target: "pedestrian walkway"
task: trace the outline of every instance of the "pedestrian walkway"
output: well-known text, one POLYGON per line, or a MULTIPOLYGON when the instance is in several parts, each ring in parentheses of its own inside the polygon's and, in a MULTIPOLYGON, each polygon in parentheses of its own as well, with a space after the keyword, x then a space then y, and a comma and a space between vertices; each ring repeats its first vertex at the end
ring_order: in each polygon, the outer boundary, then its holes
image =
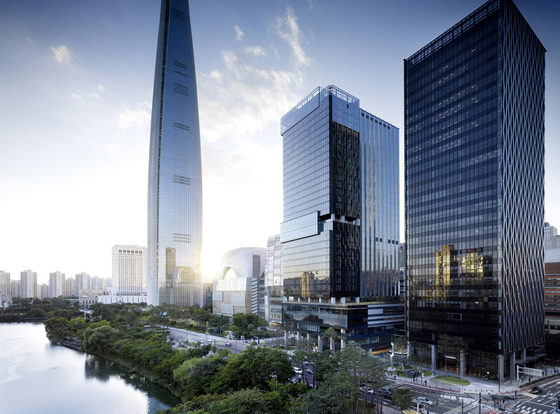
POLYGON ((517 381, 506 381, 505 383, 499 384, 496 382, 485 381, 479 378, 467 376, 462 378, 470 382, 470 385, 460 385, 449 382, 442 379, 438 379, 438 377, 452 376, 455 374, 447 374, 442 370, 434 370, 430 376, 425 376, 416 379, 401 377, 388 373, 389 378, 392 378, 400 382, 405 383, 424 388, 437 390, 460 394, 512 394, 519 390, 519 385, 517 381))

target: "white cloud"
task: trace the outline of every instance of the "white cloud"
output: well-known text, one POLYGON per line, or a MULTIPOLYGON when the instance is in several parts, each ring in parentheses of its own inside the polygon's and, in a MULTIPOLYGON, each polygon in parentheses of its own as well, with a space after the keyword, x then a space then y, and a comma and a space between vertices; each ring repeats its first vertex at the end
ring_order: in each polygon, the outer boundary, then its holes
POLYGON ((150 104, 147 102, 143 102, 135 105, 135 107, 131 108, 127 106, 123 106, 122 110, 119 114, 118 119, 118 125, 121 130, 127 129, 131 127, 148 127, 150 123, 150 104))
POLYGON ((245 245, 265 245, 267 237, 278 232, 279 223, 282 218, 282 141, 280 134, 280 118, 301 99, 302 93, 298 89, 303 82, 304 70, 302 63, 311 64, 299 43, 301 37, 294 14, 291 10, 284 17, 274 20, 270 38, 259 39, 267 48, 257 45, 222 51, 222 65, 202 73, 197 72, 197 78, 203 169, 205 221, 204 258, 205 273, 209 271, 207 267, 226 250, 245 245), (290 59, 282 54, 290 56, 294 51, 294 43, 299 49, 299 59, 290 59), (233 222, 222 214, 225 202, 228 209, 228 217, 240 217, 233 222), (297 41, 288 41, 286 47, 284 41, 295 36, 297 41), (224 237, 224 229, 229 233, 236 237, 224 237), (279 40, 277 36, 279 32, 287 34, 279 40), (258 225, 247 226, 249 221, 258 225))
POLYGON ((262 47, 258 46, 255 46, 251 47, 246 47, 242 50, 244 50, 245 54, 248 54, 256 56, 264 56, 266 55, 265 51, 262 47))
POLYGON ((306 55, 301 45, 301 40, 303 36, 297 23, 297 19, 292 8, 287 7, 286 12, 284 15, 277 18, 276 25, 277 34, 290 45, 293 54, 299 64, 303 66, 309 66, 313 60, 306 55))
POLYGON ((105 93, 107 89, 102 85, 98 85, 88 91, 80 90, 81 89, 76 89, 71 92, 71 96, 75 99, 81 102, 85 102, 92 99, 100 100, 105 93))
POLYGON ((244 39, 245 34, 241 29, 240 27, 236 25, 234 28, 236 35, 236 39, 240 41, 244 39))
POLYGON ((57 46, 59 47, 51 46, 50 48, 53 58, 57 63, 68 66, 73 66, 73 59, 72 54, 69 48, 64 45, 57 46))

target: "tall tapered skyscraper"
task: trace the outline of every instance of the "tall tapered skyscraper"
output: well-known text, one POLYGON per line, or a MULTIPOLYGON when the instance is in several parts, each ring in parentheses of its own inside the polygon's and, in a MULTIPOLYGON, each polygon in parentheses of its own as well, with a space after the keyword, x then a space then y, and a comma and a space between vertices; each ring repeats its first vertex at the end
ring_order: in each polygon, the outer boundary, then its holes
POLYGON ((188 4, 187 0, 162 0, 155 71, 152 113, 149 170, 148 207, 148 302, 152 305, 171 303, 182 305, 192 305, 193 289, 199 280, 202 233, 202 188, 199 120, 193 48, 188 4))
POLYGON ((482 376, 496 380, 515 379, 516 366, 530 364, 542 356, 544 339, 544 288, 543 228, 544 216, 544 87, 545 49, 522 15, 511 0, 491 0, 404 61, 405 81, 405 151, 407 282, 407 334, 414 355, 432 360, 433 368, 447 366, 463 374, 482 376), (455 353, 442 345, 449 341, 448 337, 456 338, 455 353))

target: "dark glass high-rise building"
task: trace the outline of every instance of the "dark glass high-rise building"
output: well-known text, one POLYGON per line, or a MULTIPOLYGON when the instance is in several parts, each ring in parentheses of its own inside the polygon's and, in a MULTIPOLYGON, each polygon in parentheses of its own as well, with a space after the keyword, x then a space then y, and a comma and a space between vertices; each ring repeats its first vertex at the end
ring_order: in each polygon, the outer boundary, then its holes
POLYGON ((184 0, 162 0, 155 71, 150 146, 148 202, 148 303, 154 305, 168 303, 191 305, 198 302, 202 293, 198 291, 202 238, 202 188, 200 138, 194 59, 188 2, 184 0))
POLYGON ((375 302, 378 297, 396 296, 398 291, 398 235, 399 231, 398 158, 398 129, 360 108, 357 98, 334 86, 316 89, 282 118, 284 197, 284 221, 281 227, 281 235, 283 266, 283 322, 287 330, 307 335, 309 341, 317 341, 315 347, 322 351, 324 331, 334 327, 342 342, 341 347, 350 339, 367 348, 382 348, 390 344, 391 335, 399 324, 403 324, 403 304, 390 305, 375 302))
POLYGON ((407 335, 415 354, 431 359, 433 368, 448 365, 460 372, 497 379, 514 378, 516 365, 529 364, 541 355, 544 338, 544 291, 543 225, 544 219, 544 85, 545 49, 511 0, 491 0, 410 57, 405 60, 405 170, 407 313, 407 335), (440 352, 443 335, 456 338, 463 353, 440 352))

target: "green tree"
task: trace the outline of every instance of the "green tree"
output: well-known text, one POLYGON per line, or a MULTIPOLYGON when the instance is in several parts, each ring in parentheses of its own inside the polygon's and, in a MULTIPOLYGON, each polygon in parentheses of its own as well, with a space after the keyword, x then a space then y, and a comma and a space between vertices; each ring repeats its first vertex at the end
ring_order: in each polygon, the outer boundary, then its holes
POLYGON ((325 335, 329 340, 329 347, 334 353, 335 347, 335 340, 339 338, 339 336, 335 330, 334 328, 330 327, 325 331, 325 335))
POLYGON ((399 408, 403 411, 407 409, 412 406, 413 393, 410 389, 406 388, 397 388, 392 390, 392 404, 399 408))
POLYGON ((196 309, 193 314, 193 315, 192 319, 199 325, 197 326, 206 326, 206 323, 210 321, 211 315, 206 309, 196 309))
POLYGON ((113 328, 107 325, 103 325, 95 328, 90 327, 84 331, 84 351, 92 353, 104 353, 110 351, 115 343, 117 338, 117 331, 113 328))
POLYGON ((65 339, 69 332, 68 323, 68 319, 61 317, 52 317, 44 322, 47 338, 52 342, 58 343, 65 339))
POLYGON ((242 353, 232 357, 220 372, 220 374, 213 386, 216 391, 223 392, 229 390, 237 390, 255 387, 268 390, 268 381, 275 375, 279 383, 286 383, 293 377, 294 372, 287 354, 280 350, 274 348, 249 346, 242 353))
POLYGON ((210 414, 245 414, 249 413, 256 414, 266 414, 271 412, 269 401, 265 398, 265 394, 262 390, 255 388, 250 388, 248 389, 240 390, 227 395, 226 397, 220 400, 211 403, 204 409, 210 414))
POLYGON ((208 320, 208 324, 209 326, 217 328, 219 333, 221 334, 222 333, 224 328, 230 324, 229 317, 228 317, 224 315, 216 315, 212 314, 208 320))
POLYGON ((394 340, 394 348, 395 352, 404 353, 405 353, 408 345, 408 342, 405 336, 396 336, 394 340))
POLYGON ((88 326, 87 322, 81 317, 76 317, 78 318, 74 318, 70 321, 69 321, 67 325, 71 333, 71 336, 79 339, 83 339, 83 333, 88 326))

